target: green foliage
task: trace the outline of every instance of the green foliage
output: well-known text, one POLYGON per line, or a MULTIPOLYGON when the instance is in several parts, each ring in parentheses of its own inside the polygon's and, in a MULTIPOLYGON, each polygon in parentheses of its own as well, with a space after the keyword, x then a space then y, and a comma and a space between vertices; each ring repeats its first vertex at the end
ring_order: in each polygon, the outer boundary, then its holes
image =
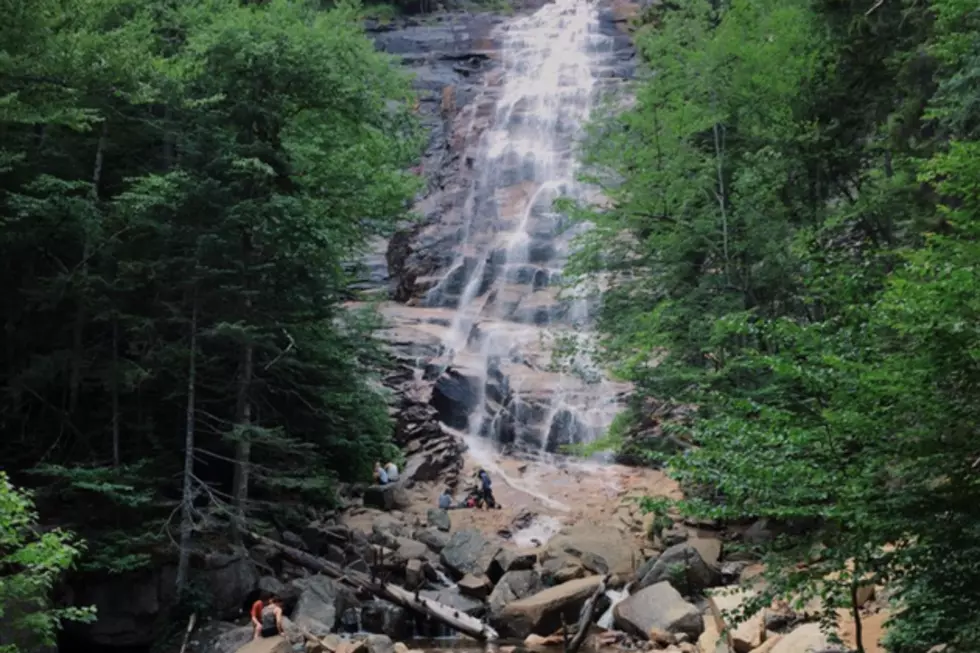
POLYGON ((4 570, 0 582, 0 617, 5 625, 0 636, 0 650, 4 653, 26 653, 41 646, 49 646, 55 643, 56 633, 63 621, 92 621, 96 615, 93 608, 57 608, 52 606, 50 595, 55 585, 65 572, 72 568, 83 551, 82 544, 71 533, 57 529, 40 531, 32 497, 29 493, 13 486, 5 472, 0 472, 0 565, 4 570))
POLYGON ((360 26, 360 6, 347 2, 323 10, 317 2, 212 0, 165 2, 45 0, 12 3, 0 28, 0 228, 5 338, 0 350, 2 459, 13 470, 33 471, 43 489, 38 498, 92 544, 80 568, 120 574, 169 556, 181 493, 190 359, 195 361, 193 508, 195 534, 226 526, 236 457, 246 443, 249 490, 245 510, 257 518, 295 502, 329 506, 337 482, 369 479, 372 460, 393 455, 386 395, 376 388, 385 357, 373 336, 378 317, 347 309, 353 267, 372 237, 388 233, 404 217, 421 180, 409 172, 422 146, 407 77, 389 57, 376 51, 360 26))
MULTIPOLYGON (((820 599, 828 627, 862 582, 887 583, 896 600, 888 646, 897 653, 919 653, 942 641, 970 651, 980 631, 977 554, 977 415, 980 231, 980 93, 980 16, 974 3, 957 0, 879 3, 870 11, 843 2, 727 1, 651 7, 638 37, 639 49, 654 74, 637 85, 635 107, 597 122, 590 149, 593 178, 613 202, 602 212, 579 207, 576 213, 594 223, 574 261, 575 273, 609 280, 600 321, 607 360, 638 387, 635 422, 647 396, 694 404, 699 409, 687 435, 698 446, 667 461, 689 496, 676 506, 683 514, 732 521, 766 518, 780 535, 762 549, 770 582, 757 605, 779 596, 820 599)), ((652 458, 656 445, 636 440, 652 458)), ((627 433, 623 447, 638 446, 627 433)))

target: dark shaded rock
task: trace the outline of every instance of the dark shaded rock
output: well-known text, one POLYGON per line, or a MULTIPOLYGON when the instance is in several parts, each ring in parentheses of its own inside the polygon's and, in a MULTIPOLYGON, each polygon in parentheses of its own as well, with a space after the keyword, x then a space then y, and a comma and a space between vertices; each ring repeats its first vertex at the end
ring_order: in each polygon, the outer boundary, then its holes
POLYGON ((413 620, 411 616, 404 608, 379 599, 374 599, 363 604, 361 611, 361 626, 365 631, 382 634, 396 640, 410 639, 413 635, 413 620))
POLYGON ((410 498, 404 488, 400 483, 391 483, 386 485, 371 485, 365 490, 363 499, 365 507, 370 507, 385 511, 402 510, 410 507, 411 502, 410 498))
POLYGON ((291 616, 296 625, 307 630, 316 636, 320 637, 332 632, 344 610, 357 604, 356 597, 350 589, 325 576, 318 575, 292 581, 291 585, 299 591, 300 595, 291 616))
POLYGON ((453 369, 449 369, 438 378, 433 389, 430 404, 436 409, 439 419, 448 426, 461 430, 465 429, 468 424, 469 416, 477 406, 480 400, 480 380, 466 376, 453 369))
POLYGON ((720 570, 706 563, 694 547, 686 543, 682 543, 671 547, 664 551, 647 573, 639 583, 641 589, 664 581, 669 582, 686 595, 698 594, 707 588, 720 585, 722 579, 720 570))

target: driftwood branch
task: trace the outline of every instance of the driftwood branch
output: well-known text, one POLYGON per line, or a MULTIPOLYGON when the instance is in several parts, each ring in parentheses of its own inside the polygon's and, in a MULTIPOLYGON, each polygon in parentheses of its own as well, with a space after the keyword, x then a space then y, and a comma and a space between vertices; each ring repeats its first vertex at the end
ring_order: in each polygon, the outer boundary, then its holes
POLYGON ((419 596, 405 589, 384 581, 373 580, 368 575, 342 567, 321 558, 281 543, 253 532, 247 532, 248 536, 257 541, 278 550, 292 562, 344 582, 356 589, 363 590, 420 614, 430 617, 458 631, 480 641, 491 642, 498 639, 498 633, 491 627, 480 620, 439 602, 419 596))
POLYGON ((576 653, 580 649, 586 638, 591 625, 595 620, 600 598, 605 594, 611 575, 606 575, 602 580, 593 593, 583 606, 580 615, 576 633, 570 641, 565 641, 565 653, 576 653))

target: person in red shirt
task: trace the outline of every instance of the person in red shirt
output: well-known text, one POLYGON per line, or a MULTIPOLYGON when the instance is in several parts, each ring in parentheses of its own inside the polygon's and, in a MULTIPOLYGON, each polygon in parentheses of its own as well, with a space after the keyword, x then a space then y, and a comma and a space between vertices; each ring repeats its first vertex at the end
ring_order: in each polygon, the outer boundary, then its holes
POLYGON ((257 639, 261 636, 262 626, 261 619, 262 621, 262 611, 264 607, 264 602, 260 599, 254 602, 250 611, 251 621, 254 628, 254 635, 253 639, 257 639))

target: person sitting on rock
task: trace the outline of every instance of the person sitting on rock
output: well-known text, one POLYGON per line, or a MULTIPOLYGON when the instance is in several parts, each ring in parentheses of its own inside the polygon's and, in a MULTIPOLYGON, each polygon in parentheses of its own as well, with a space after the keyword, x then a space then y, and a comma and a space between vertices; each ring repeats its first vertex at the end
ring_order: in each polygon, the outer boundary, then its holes
POLYGON ((399 478, 399 471, 397 466, 393 462, 389 461, 384 467, 387 477, 389 482, 396 482, 399 478))
MULTIPOLYGON (((254 639, 272 637, 284 634, 282 622, 283 614, 281 598, 274 596, 269 599, 268 604, 261 608, 257 619, 254 611, 256 606, 253 605, 252 621, 257 624, 254 639)), ((261 602, 256 602, 256 604, 261 604, 261 602)))
POLYGON ((374 472, 374 479, 378 485, 384 485, 388 484, 389 480, 388 476, 385 470, 381 465, 380 461, 375 463, 374 472))
POLYGON ((453 508, 453 500, 449 489, 447 487, 440 496, 438 500, 438 508, 445 510, 449 510, 453 508))

